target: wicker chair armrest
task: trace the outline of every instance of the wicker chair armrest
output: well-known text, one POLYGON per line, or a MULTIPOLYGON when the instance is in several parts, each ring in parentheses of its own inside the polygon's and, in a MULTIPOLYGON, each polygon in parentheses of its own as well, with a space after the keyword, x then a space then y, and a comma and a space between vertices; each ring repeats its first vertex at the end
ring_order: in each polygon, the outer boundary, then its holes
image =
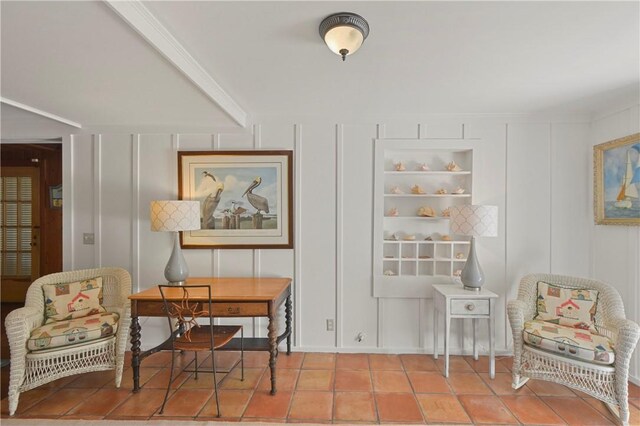
POLYGON ((508 301, 507 308, 507 312, 511 326, 515 333, 517 328, 520 332, 523 330, 525 322, 533 319, 533 315, 530 308, 526 302, 518 299, 508 301))
POLYGON ((8 339, 12 353, 22 347, 26 352, 26 342, 33 330, 38 327, 41 326, 44 319, 44 312, 34 307, 23 307, 10 312, 5 319, 5 325, 8 339))
POLYGON ((630 358, 640 337, 640 327, 633 321, 623 318, 619 318, 610 321, 606 324, 606 328, 612 331, 612 335, 611 338, 615 346, 617 357, 625 356, 630 358))

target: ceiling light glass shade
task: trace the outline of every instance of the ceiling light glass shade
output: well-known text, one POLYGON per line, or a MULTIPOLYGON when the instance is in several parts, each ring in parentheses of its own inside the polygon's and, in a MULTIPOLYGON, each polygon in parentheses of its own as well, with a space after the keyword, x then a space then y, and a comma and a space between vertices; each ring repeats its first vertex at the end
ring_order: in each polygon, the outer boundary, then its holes
POLYGON ((369 34, 369 26, 366 20, 357 14, 349 13, 344 12, 332 15, 324 19, 320 25, 319 31, 321 36, 331 51, 341 56, 344 61, 347 56, 356 52, 369 34))

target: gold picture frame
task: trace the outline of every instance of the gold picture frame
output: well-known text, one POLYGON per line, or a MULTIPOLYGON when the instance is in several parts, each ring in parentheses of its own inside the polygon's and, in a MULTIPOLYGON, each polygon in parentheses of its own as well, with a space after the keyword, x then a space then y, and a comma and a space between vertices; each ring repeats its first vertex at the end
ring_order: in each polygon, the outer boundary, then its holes
POLYGON ((632 135, 617 139, 594 146, 594 207, 595 223, 601 225, 615 225, 640 226, 640 132, 632 135))

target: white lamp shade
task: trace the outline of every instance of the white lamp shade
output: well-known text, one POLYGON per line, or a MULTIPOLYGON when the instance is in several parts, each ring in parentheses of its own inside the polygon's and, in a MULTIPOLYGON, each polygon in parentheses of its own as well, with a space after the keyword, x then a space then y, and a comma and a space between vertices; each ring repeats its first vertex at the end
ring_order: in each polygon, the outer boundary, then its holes
POLYGON ((498 210, 497 206, 464 205, 450 208, 450 229, 453 234, 476 236, 489 236, 494 237, 498 235, 498 210))
POLYGON ((163 200, 161 201, 152 201, 150 205, 150 218, 152 231, 182 231, 197 230, 201 229, 200 220, 200 201, 192 201, 163 200))
POLYGON ((364 37, 361 31, 351 26, 344 25, 342 26, 337 26, 329 30, 324 37, 324 40, 330 50, 338 55, 342 55, 341 50, 345 48, 348 52, 347 55, 350 55, 356 52, 360 47, 364 41, 364 37))

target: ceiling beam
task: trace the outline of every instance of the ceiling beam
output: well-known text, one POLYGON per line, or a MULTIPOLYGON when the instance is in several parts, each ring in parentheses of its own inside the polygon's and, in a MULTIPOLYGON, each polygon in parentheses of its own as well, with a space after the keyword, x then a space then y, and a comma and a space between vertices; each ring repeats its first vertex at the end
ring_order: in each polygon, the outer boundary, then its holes
POLYGON ((36 114, 59 122, 70 126, 78 128, 82 128, 81 124, 59 116, 36 108, 30 106, 4 97, 0 97, 0 103, 12 106, 16 108, 36 114))
POLYGON ((188 78, 214 102, 220 107, 235 121, 242 127, 246 127, 247 114, 221 86, 205 70, 143 4, 140 0, 121 1, 117 0, 104 0, 108 5, 126 22, 188 78))

